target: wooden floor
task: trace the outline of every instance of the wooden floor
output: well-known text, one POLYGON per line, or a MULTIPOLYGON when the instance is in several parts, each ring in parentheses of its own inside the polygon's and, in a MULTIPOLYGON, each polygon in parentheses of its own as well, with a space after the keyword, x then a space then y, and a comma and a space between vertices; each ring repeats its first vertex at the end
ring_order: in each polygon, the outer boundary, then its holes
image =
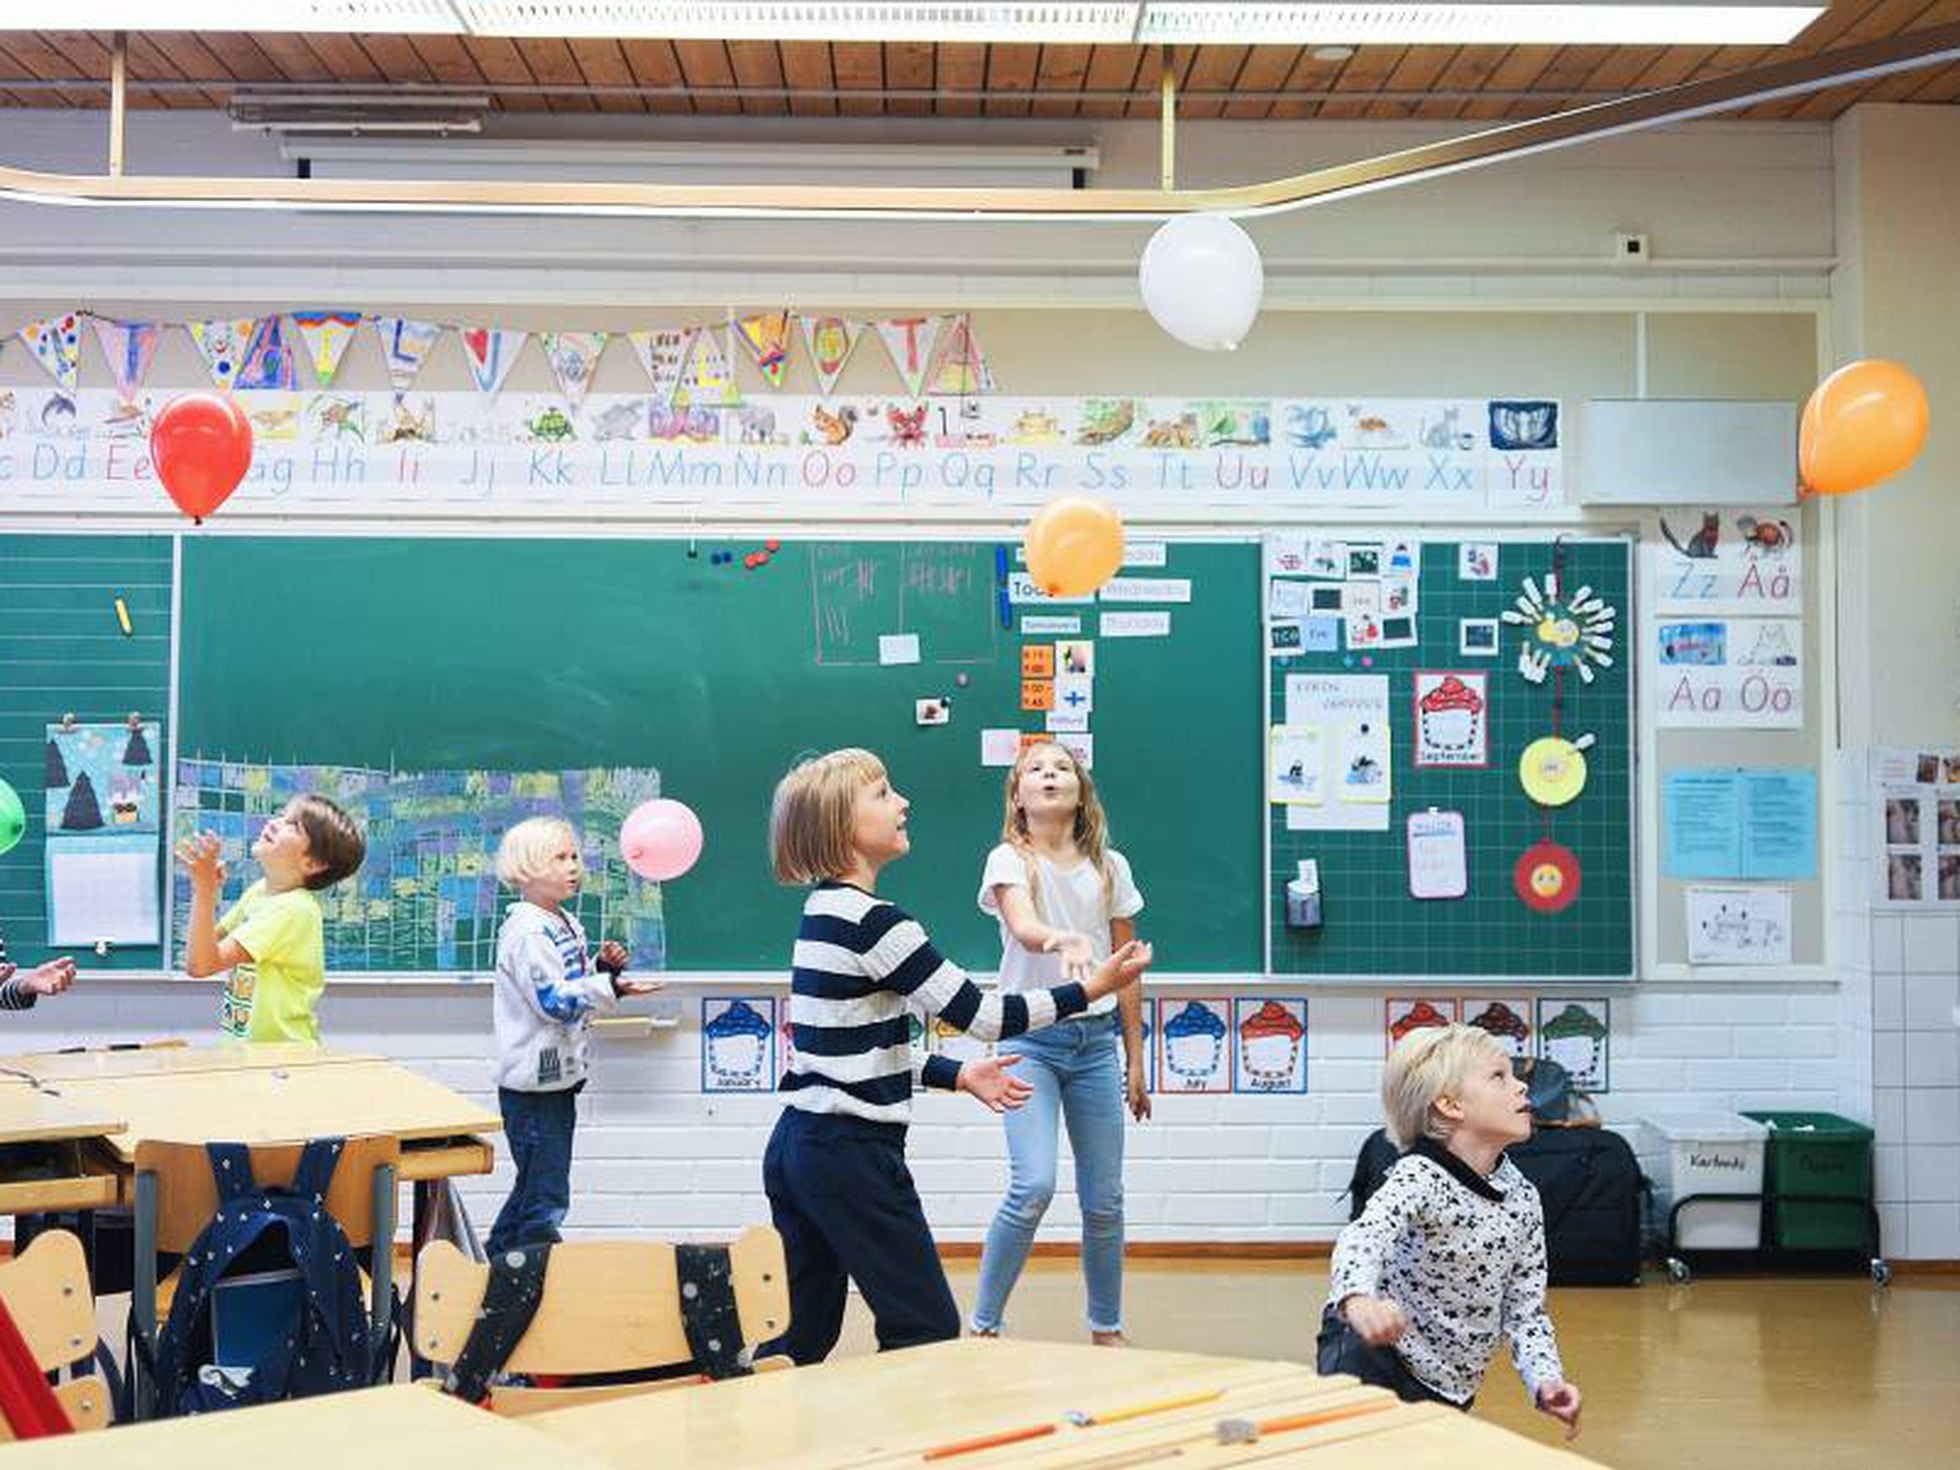
MULTIPOLYGON (((1633 1290, 1555 1290, 1551 1303, 1569 1373, 1587 1394, 1581 1453, 1617 1470, 1903 1470, 1960 1465, 1960 1276, 1907 1276, 1880 1292, 1860 1278, 1703 1277, 1681 1288, 1657 1280, 1633 1290)), ((1326 1286, 1325 1262, 1233 1263, 1142 1261, 1131 1263, 1126 1282, 1126 1316, 1138 1346, 1234 1355, 1311 1360, 1313 1334, 1326 1286)), ((1082 1341, 1080 1276, 1073 1260, 1037 1260, 1011 1302, 1009 1336, 1082 1341)), ((1506 1357, 1488 1376, 1475 1413, 1546 1442, 1556 1439, 1557 1426, 1529 1409, 1506 1357)), ((840 1353, 868 1352, 874 1347, 868 1314, 854 1297, 840 1353)), ((949 1269, 963 1309, 971 1303, 975 1264, 957 1261, 949 1269)))

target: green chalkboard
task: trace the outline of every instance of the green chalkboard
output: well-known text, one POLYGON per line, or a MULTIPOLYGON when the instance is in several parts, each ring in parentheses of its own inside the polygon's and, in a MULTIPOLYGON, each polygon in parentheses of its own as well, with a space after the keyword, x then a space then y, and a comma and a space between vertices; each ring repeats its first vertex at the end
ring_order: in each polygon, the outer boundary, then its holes
POLYGON ((1422 544, 1416 647, 1275 655, 1268 671, 1273 722, 1286 719, 1286 679, 1294 673, 1386 674, 1393 746, 1392 793, 1386 832, 1289 830, 1286 806, 1271 805, 1267 909, 1275 974, 1514 979, 1629 978, 1634 970, 1630 542, 1613 538, 1497 544, 1493 580, 1461 577, 1458 541, 1422 544), (1463 621, 1500 619, 1529 579, 1542 593, 1556 556, 1564 589, 1588 589, 1616 612, 1610 665, 1595 665, 1591 683, 1572 675, 1533 685, 1518 673, 1519 627, 1499 622, 1496 656, 1463 656, 1463 621), (1414 764, 1416 671, 1480 672, 1485 675, 1488 765, 1477 769, 1414 764), (1407 819, 1431 807, 1463 814, 1469 890, 1461 899, 1412 899, 1407 854, 1407 819), (1529 742, 1557 731, 1570 739, 1592 734, 1586 785, 1579 798, 1553 810, 1535 805, 1519 783, 1519 759, 1529 742), (1581 878, 1578 899, 1560 913, 1535 913, 1517 897, 1512 871, 1523 850, 1549 838, 1577 855, 1581 878), (1318 862, 1323 921, 1318 929, 1287 926, 1284 888, 1304 857, 1318 862))
MULTIPOLYGON (((48 726, 72 713, 82 723, 120 723, 133 711, 149 722, 167 717, 170 687, 172 543, 168 536, 0 534, 0 776, 18 791, 29 817, 25 840, 0 859, 0 929, 4 929, 10 960, 27 965, 49 957, 46 886, 44 874, 48 726), (126 634, 114 609, 119 597, 131 617, 126 634)), ((78 955, 90 968, 155 969, 161 962, 159 946, 131 946, 115 948, 108 956, 78 955)))
MULTIPOLYGON (((661 893, 667 969, 785 970, 801 895, 772 882, 765 849, 771 787, 799 753, 855 743, 880 751, 912 804, 913 853, 889 872, 880 889, 917 913, 954 959, 990 970, 998 957, 998 932, 974 905, 981 864, 1000 827, 1002 772, 979 765, 982 728, 1039 726, 1018 708, 1021 646, 1020 607, 1007 627, 999 619, 995 543, 790 542, 759 569, 743 566, 754 543, 667 540, 189 537, 182 548, 181 748, 186 760, 361 766, 404 771, 544 771, 644 766, 658 770, 662 792, 695 808, 708 835, 702 861, 661 893), (881 666, 880 634, 918 633, 920 664, 881 666), (914 701, 941 694, 952 701, 949 725, 919 727, 914 701)), ((1248 544, 1172 543, 1164 566, 1137 575, 1190 580, 1191 602, 1172 605, 1169 638, 1099 638, 1097 605, 1035 609, 1036 614, 1077 615, 1096 644, 1095 776, 1150 906, 1142 926, 1165 970, 1252 972, 1260 967, 1258 547, 1248 544)))

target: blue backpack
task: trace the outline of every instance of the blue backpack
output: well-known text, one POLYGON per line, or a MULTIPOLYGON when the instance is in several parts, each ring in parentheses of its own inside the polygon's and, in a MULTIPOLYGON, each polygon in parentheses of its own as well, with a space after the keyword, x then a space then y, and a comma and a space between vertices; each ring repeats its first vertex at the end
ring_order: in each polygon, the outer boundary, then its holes
POLYGON ((355 1252, 325 1202, 343 1142, 335 1137, 306 1144, 290 1187, 259 1188, 254 1182, 249 1149, 237 1143, 207 1143, 219 1199, 216 1213, 184 1255, 171 1312, 154 1346, 133 1340, 148 1379, 150 1414, 166 1417, 240 1407, 367 1386, 390 1366, 389 1344, 373 1342, 355 1252), (251 1336, 262 1344, 256 1363, 213 1367, 213 1291, 249 1251, 245 1270, 298 1273, 290 1320, 283 1332, 260 1322, 251 1336))

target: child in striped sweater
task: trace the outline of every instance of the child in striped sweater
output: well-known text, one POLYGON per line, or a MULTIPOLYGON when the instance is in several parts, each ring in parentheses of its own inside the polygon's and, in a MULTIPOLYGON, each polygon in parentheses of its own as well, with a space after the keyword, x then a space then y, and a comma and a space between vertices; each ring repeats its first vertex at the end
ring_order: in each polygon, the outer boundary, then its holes
POLYGON ((1010 1072, 1014 1056, 966 1061, 934 1055, 914 1070, 907 1017, 909 1005, 986 1041, 1020 1035, 1084 1011, 1090 1003, 1136 982, 1152 959, 1149 945, 1133 941, 1118 950, 1085 981, 1013 993, 983 994, 966 973, 939 954, 917 921, 874 892, 879 871, 908 852, 907 800, 893 788, 881 760, 866 750, 844 748, 799 764, 778 784, 771 807, 771 859, 780 882, 811 884, 795 946, 789 1014, 793 1059, 782 1080, 787 1102, 764 1155, 764 1184, 789 1266, 791 1329, 767 1350, 786 1351, 798 1364, 822 1361, 839 1338, 848 1280, 855 1280, 873 1314, 881 1350, 956 1338, 961 1322, 903 1153, 914 1086, 964 1091, 997 1112, 1022 1105, 1032 1089, 1010 1072))

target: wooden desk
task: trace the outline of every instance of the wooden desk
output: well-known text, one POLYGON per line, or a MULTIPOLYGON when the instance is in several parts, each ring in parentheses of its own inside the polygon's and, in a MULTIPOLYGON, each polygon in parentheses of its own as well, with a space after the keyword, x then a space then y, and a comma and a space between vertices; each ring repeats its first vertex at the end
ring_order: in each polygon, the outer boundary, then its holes
POLYGON ((604 1470, 604 1463, 541 1438, 520 1421, 505 1419, 424 1388, 402 1385, 114 1429, 104 1433, 59 1437, 12 1444, 4 1450, 10 1470, 156 1470, 160 1466, 197 1467, 251 1466, 276 1462, 281 1470, 340 1470, 362 1462, 427 1470, 526 1470, 548 1463, 552 1470, 604 1470))
POLYGON ((44 1082, 111 1077, 131 1077, 164 1074, 249 1071, 383 1061, 376 1055, 333 1051, 301 1043, 268 1043, 247 1045, 134 1047, 46 1053, 0 1058, 0 1071, 44 1082))
POLYGON ((680 1470, 895 1470, 922 1465, 922 1451, 1010 1430, 1053 1423, 1055 1432, 947 1460, 948 1470, 1109 1470, 1161 1460, 1186 1470, 1255 1464, 1261 1467, 1394 1466, 1396 1470, 1505 1470, 1583 1464, 1574 1457, 1435 1405, 1400 1405, 1385 1393, 1298 1364, 1004 1340, 970 1340, 549 1412, 523 1421, 538 1431, 625 1470, 641 1470, 648 1445, 659 1446, 661 1464, 680 1470), (1367 1412, 1316 1427, 1266 1436, 1254 1445, 1220 1445, 1215 1430, 1221 1418, 1262 1420, 1347 1407, 1367 1412), (1210 1402, 1084 1428, 1063 1422, 1069 1409, 1102 1414, 1213 1390, 1220 1396, 1210 1402))
POLYGON ((0 1079, 0 1215, 32 1211, 94 1209, 114 1204, 120 1187, 112 1169, 93 1163, 102 1140, 126 1127, 126 1120, 116 1110, 50 1095, 19 1079, 0 1079))

